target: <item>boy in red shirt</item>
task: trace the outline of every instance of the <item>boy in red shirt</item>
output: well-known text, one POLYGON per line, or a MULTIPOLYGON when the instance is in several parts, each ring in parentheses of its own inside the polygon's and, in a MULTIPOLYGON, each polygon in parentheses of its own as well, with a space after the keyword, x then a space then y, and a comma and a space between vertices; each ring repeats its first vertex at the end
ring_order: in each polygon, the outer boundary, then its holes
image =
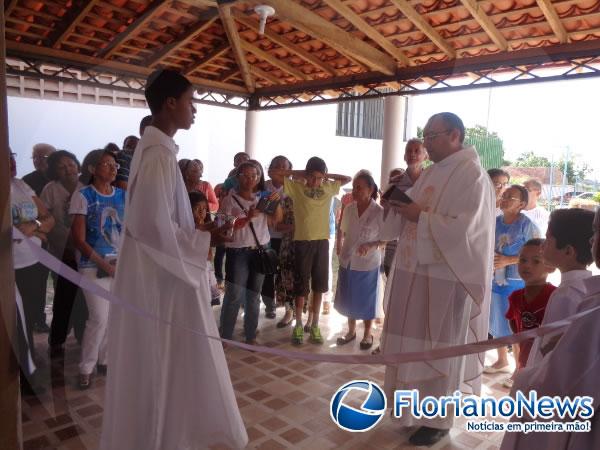
MULTIPOLYGON (((535 238, 526 242, 519 255, 518 266, 518 271, 526 286, 515 291, 509 296, 509 307, 506 313, 511 329, 515 333, 539 327, 543 319, 547 303, 551 294, 557 287, 546 281, 547 277, 554 269, 545 263, 543 256, 543 239, 535 238)), ((511 377, 503 381, 504 387, 512 387, 513 380, 517 371, 525 366, 533 343, 533 338, 512 346, 516 361, 516 368, 511 377)))

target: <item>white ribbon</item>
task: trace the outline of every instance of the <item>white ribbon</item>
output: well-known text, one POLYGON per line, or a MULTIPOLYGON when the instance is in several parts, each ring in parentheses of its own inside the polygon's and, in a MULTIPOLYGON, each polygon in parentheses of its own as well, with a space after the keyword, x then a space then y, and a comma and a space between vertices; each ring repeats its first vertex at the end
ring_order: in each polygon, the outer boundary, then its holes
POLYGON ((229 345, 256 352, 270 354, 298 360, 347 364, 376 364, 395 365, 403 363, 427 361, 461 356, 483 352, 559 331, 563 331, 574 321, 600 309, 600 306, 578 313, 562 320, 550 323, 540 327, 500 338, 418 352, 410 352, 390 354, 364 355, 349 354, 341 355, 323 354, 284 350, 262 346, 251 345, 205 334, 185 325, 163 319, 134 306, 124 302, 108 291, 63 263, 52 255, 33 243, 17 229, 13 227, 13 238, 26 241, 41 263, 49 269, 80 287, 114 304, 119 305, 140 316, 171 326, 177 326, 195 335, 224 342, 229 345))

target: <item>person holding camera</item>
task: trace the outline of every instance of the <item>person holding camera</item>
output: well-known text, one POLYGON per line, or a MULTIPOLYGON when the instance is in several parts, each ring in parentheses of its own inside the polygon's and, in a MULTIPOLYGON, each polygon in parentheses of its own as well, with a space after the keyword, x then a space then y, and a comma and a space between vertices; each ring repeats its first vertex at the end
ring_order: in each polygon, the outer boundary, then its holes
MULTIPOLYGON (((260 295, 265 276, 254 263, 256 253, 260 247, 268 247, 270 239, 269 226, 274 226, 281 221, 282 215, 281 207, 277 206, 271 216, 259 207, 261 197, 260 192, 264 190, 264 178, 260 169, 254 162, 248 161, 239 165, 237 173, 238 187, 231 190, 221 203, 220 213, 237 218, 234 225, 233 240, 226 243, 225 283, 225 292, 220 319, 220 333, 223 338, 231 340, 240 307, 245 304, 244 327, 246 342, 255 346, 260 304, 260 295)), ((278 200, 280 195, 276 192, 270 195, 269 199, 278 200)))
MULTIPOLYGON (((104 150, 94 150, 85 157, 82 166, 81 182, 87 186, 73 194, 68 212, 72 217, 71 235, 78 254, 78 269, 81 274, 106 290, 110 290, 116 267, 116 259, 123 226, 125 203, 125 191, 111 185, 115 179, 119 167, 113 154, 104 150)), ((83 336, 81 358, 79 369, 79 388, 84 389, 90 388, 92 372, 97 363, 99 374, 106 374, 106 363, 107 327, 109 307, 108 301, 89 291, 83 291, 89 314, 83 336)))

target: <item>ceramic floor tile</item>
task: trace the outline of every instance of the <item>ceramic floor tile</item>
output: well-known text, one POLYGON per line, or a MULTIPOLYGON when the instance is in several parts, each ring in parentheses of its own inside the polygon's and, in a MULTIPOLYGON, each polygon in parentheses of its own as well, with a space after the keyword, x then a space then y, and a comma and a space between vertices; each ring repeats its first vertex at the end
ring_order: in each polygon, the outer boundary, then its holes
MULTIPOLYGON (((402 432, 392 419, 386 416, 375 428, 367 433, 351 433, 338 429, 329 417, 329 404, 331 397, 338 387, 353 379, 368 379, 382 384, 385 367, 377 365, 345 365, 323 362, 312 362, 258 353, 252 353, 229 347, 226 354, 238 404, 250 438, 248 448, 270 449, 301 448, 316 450, 339 449, 404 449, 415 448, 406 443, 410 432, 402 432)), ((104 377, 96 377, 92 388, 83 392, 76 387, 80 349, 71 336, 67 342, 64 358, 50 362, 46 360, 41 371, 41 380, 47 391, 41 398, 23 398, 22 403, 24 450, 44 449, 65 450, 97 449, 102 421, 105 381, 104 377)), ((297 348, 289 342, 291 328, 277 329, 273 322, 260 320, 260 341, 291 352, 323 353, 360 353, 357 346, 335 347, 335 340, 345 328, 346 320, 334 311, 321 319, 321 332, 329 341, 320 347, 308 343, 297 348)), ((451 449, 497 449, 503 436, 496 433, 466 433, 464 420, 459 420, 449 437, 431 448, 432 450, 451 449)), ((500 386, 503 377, 486 375, 483 379, 485 394, 497 397, 506 395, 507 390, 500 386)), ((35 335, 39 355, 45 355, 47 335, 35 335)), ((379 326, 375 331, 376 342, 381 331, 379 326)), ((236 333, 236 339, 244 339, 236 333)))

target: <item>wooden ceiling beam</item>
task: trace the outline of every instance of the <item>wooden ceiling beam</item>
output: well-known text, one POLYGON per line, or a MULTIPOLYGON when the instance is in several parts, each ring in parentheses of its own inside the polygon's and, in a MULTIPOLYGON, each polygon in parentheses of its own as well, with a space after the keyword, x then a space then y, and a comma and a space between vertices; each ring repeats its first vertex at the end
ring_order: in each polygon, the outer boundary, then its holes
POLYGON ((478 22, 481 27, 489 37, 496 45, 500 51, 508 51, 508 45, 507 41, 497 28, 490 18, 482 8, 480 3, 475 0, 461 0, 462 3, 474 19, 478 22))
MULTIPOLYGON (((138 65, 123 63, 112 60, 107 60, 66 51, 15 42, 7 39, 6 46, 9 55, 14 54, 18 56, 34 58, 54 64, 71 65, 76 67, 91 68, 95 71, 101 72, 103 68, 125 76, 131 76, 146 77, 152 73, 153 69, 138 65)), ((247 95, 250 93, 243 88, 237 85, 195 77, 189 77, 190 82, 198 87, 204 87, 225 93, 229 93, 239 95, 247 95)))
POLYGON ((212 50, 203 57, 200 60, 196 61, 182 72, 184 75, 188 75, 192 73, 211 61, 212 60, 220 56, 229 49, 231 48, 228 42, 226 42, 212 50))
POLYGON ((397 65, 392 57, 374 48, 369 44, 339 28, 321 16, 294 2, 287 0, 260 0, 261 3, 267 4, 275 8, 277 18, 318 39, 342 54, 357 60, 371 68, 390 76, 395 73, 397 65))
POLYGON ((65 14, 61 22, 53 33, 49 35, 47 39, 50 47, 57 49, 65 38, 76 28, 79 23, 96 5, 96 0, 76 0, 65 14))
POLYGON ((8 0, 4 1, 4 14, 5 20, 9 16, 17 5, 18 1, 19 0, 8 0))
POLYGON ((402 50, 397 47, 377 30, 369 24, 353 10, 347 5, 338 0, 323 0, 327 5, 351 23, 356 28, 367 36, 383 49, 388 54, 403 65, 408 66, 412 65, 412 63, 402 50))
POLYGON ((237 28, 231 13, 231 7, 226 5, 218 7, 219 15, 235 57, 239 69, 242 75, 243 80, 248 92, 252 93, 255 91, 255 87, 253 78, 241 44, 241 40, 238 33, 237 28))
POLYGON ((281 80, 275 76, 255 66, 251 66, 251 70, 254 75, 266 80, 274 84, 279 85, 277 84, 282 84, 281 80))
POLYGON ((114 37, 107 46, 98 52, 96 56, 103 58, 110 58, 122 43, 124 43, 146 26, 155 16, 167 9, 170 3, 169 1, 157 0, 153 0, 139 17, 136 18, 133 23, 127 26, 125 30, 114 37))
POLYGON ((253 54, 260 59, 263 60, 287 73, 300 80, 307 80, 310 78, 301 71, 294 68, 285 62, 279 59, 275 56, 247 42, 248 41, 241 40, 241 45, 244 50, 253 54))
POLYGON ((166 45, 147 62, 150 67, 154 67, 167 57, 172 53, 180 49, 192 41, 201 33, 210 27, 215 22, 219 15, 218 10, 209 10, 201 15, 198 22, 192 26, 180 36, 179 36, 172 42, 166 45))
POLYGON ((428 21, 423 18, 407 0, 390 0, 390 2, 398 8, 406 17, 410 21, 418 28, 437 46, 451 59, 456 58, 456 51, 449 43, 445 41, 437 31, 430 25, 428 21))
POLYGON ((570 42, 570 38, 555 9, 550 0, 536 0, 537 3, 553 31, 558 38, 561 43, 566 43, 570 42))
MULTIPOLYGON (((266 28, 265 29, 264 35, 271 41, 293 53, 324 72, 333 76, 337 75, 336 71, 331 67, 298 45, 293 43, 288 39, 266 28)), ((258 30, 259 22, 244 15, 236 10, 232 10, 232 14, 236 20, 251 29, 258 30)))

